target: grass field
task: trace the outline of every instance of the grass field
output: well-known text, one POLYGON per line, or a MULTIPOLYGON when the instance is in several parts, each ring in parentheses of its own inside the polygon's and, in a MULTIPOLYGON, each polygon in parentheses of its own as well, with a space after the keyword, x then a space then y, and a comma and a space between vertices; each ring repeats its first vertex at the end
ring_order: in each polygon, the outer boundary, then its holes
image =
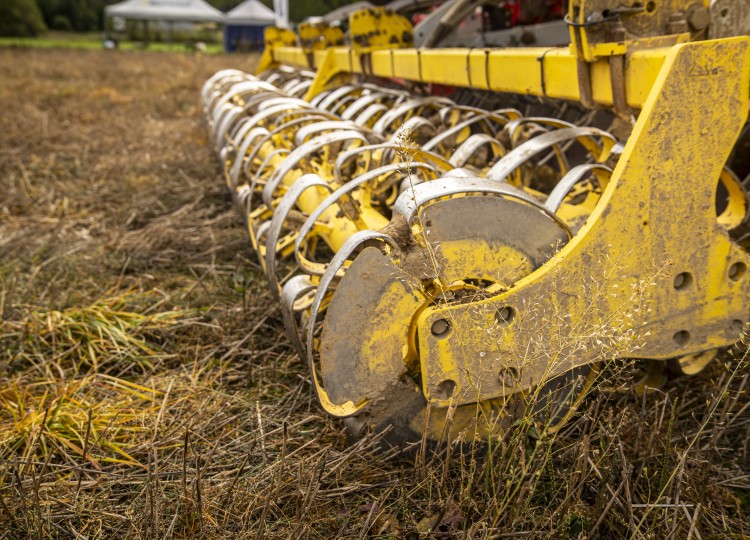
POLYGON ((671 380, 663 390, 642 397, 602 386, 585 401, 578 416, 554 437, 516 429, 483 455, 444 448, 432 455, 380 451, 373 437, 348 447, 340 424, 325 416, 314 400, 308 375, 283 334, 281 315, 248 248, 248 241, 225 188, 218 163, 208 144, 197 96, 202 82, 221 67, 252 70, 256 57, 0 48, 0 305, 0 539, 51 538, 80 539, 243 538, 538 538, 669 539, 750 538, 750 372, 743 347, 726 353, 699 377, 671 380))
MULTIPOLYGON (((0 47, 25 48, 62 48, 103 50, 103 33, 81 33, 49 31, 38 37, 0 37, 0 47)), ((173 43, 151 42, 148 46, 148 51, 167 52, 183 52, 187 50, 184 43, 173 43)), ((143 49, 143 43, 137 42, 124 41, 119 44, 120 50, 130 51, 143 49)), ((207 43, 205 52, 211 54, 218 54, 223 52, 223 44, 207 43)))

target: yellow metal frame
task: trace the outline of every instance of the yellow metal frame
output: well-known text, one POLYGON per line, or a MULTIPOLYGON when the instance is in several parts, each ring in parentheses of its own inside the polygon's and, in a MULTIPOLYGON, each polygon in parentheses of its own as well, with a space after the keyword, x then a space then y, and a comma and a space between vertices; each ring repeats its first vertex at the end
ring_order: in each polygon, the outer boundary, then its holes
MULTIPOLYGON (((353 48, 337 47, 322 51, 315 51, 312 64, 318 72, 306 98, 310 99, 319 93, 339 84, 338 77, 353 74, 368 74, 374 76, 440 84, 500 92, 523 94, 578 101, 581 97, 576 69, 577 56, 567 48, 469 49, 409 49, 373 51, 370 55, 370 67, 367 71, 360 56, 353 48)), ((625 66, 625 90, 628 106, 635 108, 642 107, 670 49, 662 48, 637 50, 629 54, 625 66)), ((609 60, 603 59, 591 64, 591 83, 593 98, 597 104, 608 106, 613 104, 609 60)), ((301 48, 280 46, 271 49, 268 57, 259 67, 259 72, 281 65, 308 67, 308 57, 301 48)))
MULTIPOLYGON (((614 106, 618 112, 641 108, 638 120, 600 201, 582 229, 549 263, 493 297, 458 305, 446 304, 424 308, 415 322, 424 395, 437 406, 450 405, 436 396, 438 387, 448 379, 456 384, 451 404, 480 402, 531 388, 546 379, 579 366, 618 356, 663 360, 678 357, 704 358, 704 352, 733 344, 750 317, 746 303, 750 293, 750 255, 730 240, 728 230, 747 210, 743 192, 723 175, 731 199, 726 213, 716 216, 716 189, 727 158, 748 115, 750 92, 750 37, 691 42, 691 33, 611 41, 591 39, 578 27, 571 47, 500 49, 412 49, 397 43, 383 50, 363 50, 361 46, 329 48, 308 53, 280 40, 266 48, 259 71, 283 65, 317 68, 316 76, 307 94, 308 100, 354 74, 576 101, 589 105, 614 106), (451 322, 451 339, 434 339, 429 329, 441 318, 451 322), (517 384, 507 387, 498 383, 497 369, 512 369, 518 374, 517 384), (497 315, 509 306, 515 315, 509 324, 500 323, 497 315), (677 279, 688 274, 687 286, 677 279), (703 112, 711 108, 710 123, 703 112)), ((365 343, 362 350, 377 351, 377 343, 365 343)), ((586 22, 581 11, 576 22, 586 22)))
POLYGON ((345 36, 343 30, 339 27, 329 25, 325 23, 316 23, 304 22, 299 24, 298 31, 302 48, 308 55, 314 51, 324 50, 330 47, 343 45, 345 36))

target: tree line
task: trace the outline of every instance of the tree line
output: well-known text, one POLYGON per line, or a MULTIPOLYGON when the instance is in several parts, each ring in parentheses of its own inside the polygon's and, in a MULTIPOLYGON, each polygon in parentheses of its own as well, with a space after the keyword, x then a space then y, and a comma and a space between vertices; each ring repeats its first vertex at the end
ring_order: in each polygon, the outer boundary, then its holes
MULTIPOLYGON (((36 36, 48 29, 61 31, 90 32, 100 31, 105 28, 104 7, 122 0, 0 0, 0 36, 36 36)), ((336 8, 350 3, 355 0, 289 0, 290 17, 293 21, 298 22, 308 17, 324 14, 336 8)), ((212 5, 223 11, 228 11, 244 0, 206 0, 212 5)), ((261 0, 265 4, 272 8, 272 0, 261 0)))

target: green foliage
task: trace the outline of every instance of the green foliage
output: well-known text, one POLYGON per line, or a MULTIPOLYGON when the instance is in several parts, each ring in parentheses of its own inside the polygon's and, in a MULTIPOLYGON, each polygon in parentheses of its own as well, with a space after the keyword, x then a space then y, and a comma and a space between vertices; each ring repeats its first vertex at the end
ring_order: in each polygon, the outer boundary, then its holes
MULTIPOLYGON (((311 16, 321 16, 339 7, 353 3, 358 0, 289 0, 289 7, 290 17, 293 22, 299 22, 311 16)), ((211 5, 223 11, 228 11, 239 4, 244 0, 207 0, 211 5)), ((273 0, 260 0, 269 8, 273 9, 273 0)))
POLYGON ((103 0, 36 0, 44 18, 46 25, 55 28, 55 22, 61 20, 57 17, 66 17, 71 29, 78 32, 96 31, 102 29, 103 19, 103 10, 105 5, 113 2, 106 2, 103 0))
MULTIPOLYGON (((104 11, 105 6, 117 3, 121 0, 1 0, 0 5, 0 35, 9 36, 34 36, 48 28, 64 31, 89 32, 99 31, 105 28, 104 11)), ((293 22, 299 22, 309 17, 323 15, 334 9, 357 0, 289 0, 290 15, 293 22)), ((240 4, 244 0, 206 0, 211 4, 225 13, 240 4)), ((267 6, 273 9, 273 0, 261 0, 267 6)))
POLYGON ((46 30, 44 21, 35 0, 3 0, 0 4, 0 36, 35 36, 46 30))
POLYGON ((320 16, 340 7, 350 4, 358 0, 289 0, 289 6, 290 16, 293 21, 298 22, 312 16, 320 16))
POLYGON ((52 29, 62 31, 72 31, 73 28, 69 18, 65 15, 59 14, 54 16, 51 26, 52 29))

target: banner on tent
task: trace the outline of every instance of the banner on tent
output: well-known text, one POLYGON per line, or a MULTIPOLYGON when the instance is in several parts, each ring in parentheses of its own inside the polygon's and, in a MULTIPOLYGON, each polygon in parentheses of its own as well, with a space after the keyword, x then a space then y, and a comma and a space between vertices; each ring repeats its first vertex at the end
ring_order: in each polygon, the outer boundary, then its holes
POLYGON ((289 24, 289 15, 288 0, 274 0, 273 4, 276 18, 276 26, 282 28, 288 28, 289 24))

